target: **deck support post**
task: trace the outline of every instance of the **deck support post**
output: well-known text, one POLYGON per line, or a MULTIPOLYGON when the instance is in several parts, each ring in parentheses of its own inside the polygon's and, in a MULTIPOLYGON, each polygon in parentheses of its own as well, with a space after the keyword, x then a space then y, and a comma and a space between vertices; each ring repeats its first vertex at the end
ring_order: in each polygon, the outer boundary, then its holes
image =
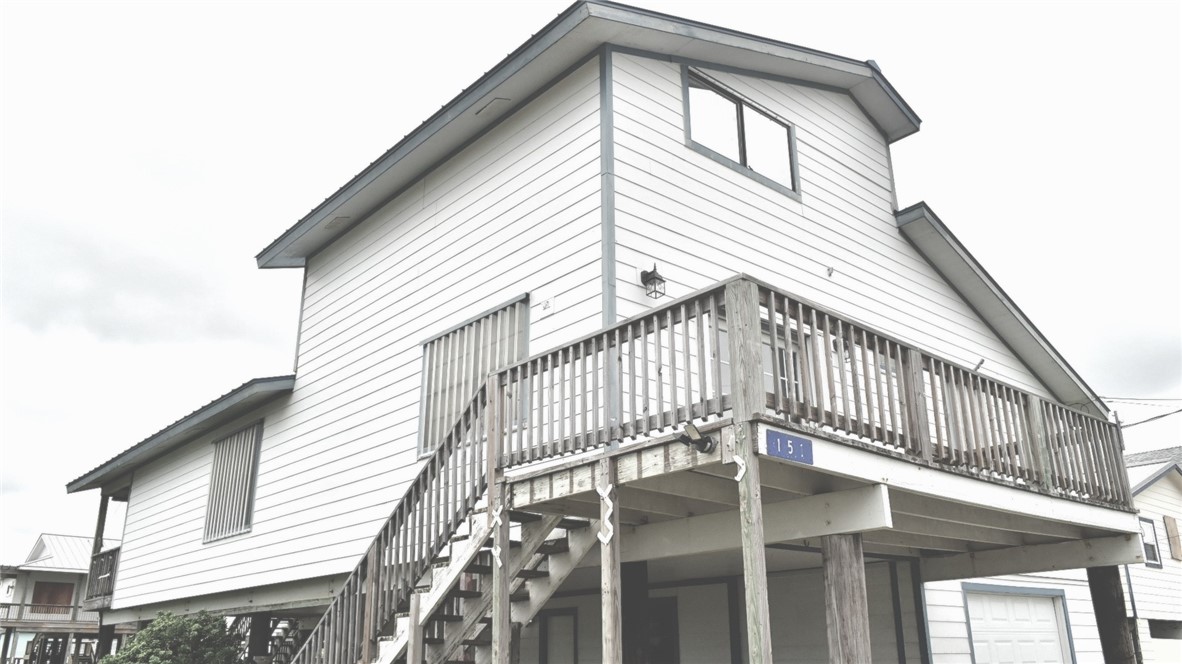
POLYGON ((616 475, 616 460, 610 457, 599 460, 596 486, 600 499, 600 530, 598 537, 600 542, 602 642, 602 661, 607 662, 623 662, 620 584, 621 569, 619 504, 615 485, 616 475))
POLYGON ((96 660, 100 660, 103 657, 111 654, 112 643, 115 638, 115 625, 105 625, 100 623, 98 638, 98 645, 96 655, 96 660))
POLYGON ((621 563, 621 593, 622 645, 625 662, 649 662, 648 649, 648 568, 646 560, 626 563, 621 563))
POLYGON ((871 647, 862 542, 861 533, 828 535, 821 538, 829 662, 871 662, 871 647))
POLYGON ((15 627, 5 628, 2 646, 0 646, 0 664, 7 664, 9 657, 9 651, 13 640, 12 638, 15 631, 15 627))
POLYGON ((510 589, 511 584, 510 563, 511 548, 510 537, 510 522, 506 488, 498 482, 495 494, 495 502, 490 502, 489 507, 491 515, 493 536, 492 563, 493 574, 492 615, 492 664, 510 664, 512 657, 513 632, 511 618, 511 608, 510 589))
POLYGON ((412 588, 408 603, 408 625, 407 660, 408 664, 419 664, 423 661, 424 651, 423 629, 421 623, 421 613, 420 609, 421 601, 420 594, 412 588))
POLYGON ((735 436, 732 459, 738 468, 736 479, 738 484, 739 510, 745 596, 748 655, 748 664, 769 664, 773 661, 770 634, 770 620, 768 603, 765 541, 761 495, 760 467, 757 452, 757 426, 754 419, 764 411, 761 319, 758 287, 753 281, 737 280, 727 284, 725 294, 731 373, 732 399, 735 436))
POLYGON ((256 657, 268 655, 271 637, 270 615, 265 613, 254 613, 249 616, 250 621, 248 643, 248 655, 251 661, 255 661, 256 657))
POLYGON ((1132 631, 1128 620, 1118 567, 1114 565, 1087 568, 1087 576, 1104 659, 1109 664, 1136 664, 1137 660, 1132 631))

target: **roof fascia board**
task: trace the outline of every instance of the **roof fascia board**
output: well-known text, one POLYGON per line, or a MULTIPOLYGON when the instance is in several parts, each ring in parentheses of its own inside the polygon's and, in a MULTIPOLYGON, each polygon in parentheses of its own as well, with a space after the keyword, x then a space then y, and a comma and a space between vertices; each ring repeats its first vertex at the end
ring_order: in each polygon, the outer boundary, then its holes
POLYGON ((240 416, 235 407, 260 399, 253 407, 257 408, 284 393, 290 392, 294 385, 294 375, 252 380, 131 447, 105 463, 67 484, 67 493, 100 488, 105 480, 124 476, 139 465, 153 459, 177 445, 189 441, 189 435, 198 426, 214 426, 228 419, 227 415, 240 416))
POLYGON ((255 257, 260 268, 279 267, 302 267, 304 259, 286 260, 279 255, 281 246, 301 237, 326 218, 344 202, 374 181, 383 173, 449 124, 453 118, 469 110, 480 100, 571 31, 589 15, 585 5, 576 3, 557 17, 549 24, 424 122, 319 205, 294 226, 275 240, 255 257))
POLYGON ((1014 354, 1061 402, 1084 406, 1091 412, 1101 417, 1107 417, 1109 409, 1090 387, 963 245, 923 201, 895 213, 898 228, 908 240, 1014 354), (1027 339, 1016 339, 1000 331, 982 312, 981 303, 968 296, 961 284, 939 267, 943 258, 951 258, 970 273, 976 282, 985 287, 990 297, 1010 315, 1025 335, 1027 339), (1022 341, 1033 342, 1037 349, 1060 373, 1059 379, 1034 369, 1034 358, 1020 350, 1031 345, 1022 341), (933 245, 922 241, 921 235, 926 231, 933 234, 939 240, 933 245), (1074 387, 1080 394, 1064 394, 1064 388, 1074 387))
POLYGON ((1140 482, 1132 489, 1133 496, 1136 496, 1165 476, 1171 471, 1175 471, 1182 475, 1182 464, 1176 463, 1167 463, 1151 475, 1140 482))

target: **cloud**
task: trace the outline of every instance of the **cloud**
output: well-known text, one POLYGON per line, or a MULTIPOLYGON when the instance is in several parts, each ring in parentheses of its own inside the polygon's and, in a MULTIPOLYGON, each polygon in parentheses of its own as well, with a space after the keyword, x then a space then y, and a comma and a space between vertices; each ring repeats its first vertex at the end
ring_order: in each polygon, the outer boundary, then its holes
POLYGON ((8 215, 3 252, 3 307, 9 319, 38 333, 55 328, 79 328, 107 341, 146 342, 261 338, 267 334, 249 314, 236 309, 234 300, 217 296, 225 291, 196 268, 168 262, 167 256, 152 255, 116 237, 107 237, 85 230, 8 215))

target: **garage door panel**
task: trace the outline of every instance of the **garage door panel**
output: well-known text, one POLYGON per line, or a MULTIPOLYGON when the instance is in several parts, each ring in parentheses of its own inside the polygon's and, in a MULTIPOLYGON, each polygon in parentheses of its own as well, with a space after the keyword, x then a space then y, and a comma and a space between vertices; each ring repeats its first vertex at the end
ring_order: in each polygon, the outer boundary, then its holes
POLYGON ((979 592, 967 592, 966 599, 976 661, 981 664, 988 662, 994 664, 1064 662, 1068 652, 1064 647, 1064 631, 1058 605, 1059 599, 1053 596, 979 592))

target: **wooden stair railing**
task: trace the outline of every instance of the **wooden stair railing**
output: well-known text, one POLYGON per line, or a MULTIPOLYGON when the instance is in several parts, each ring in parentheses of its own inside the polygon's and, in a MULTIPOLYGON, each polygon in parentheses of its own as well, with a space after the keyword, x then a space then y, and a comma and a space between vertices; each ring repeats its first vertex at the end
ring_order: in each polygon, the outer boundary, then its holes
POLYGON ((471 512, 488 487, 486 472, 488 448, 485 424, 487 388, 481 386, 409 486, 361 560, 332 601, 318 624, 308 633, 300 650, 291 660, 293 664, 353 664, 372 661, 377 654, 377 637, 393 632, 397 613, 405 610, 415 586, 460 524, 471 512))

